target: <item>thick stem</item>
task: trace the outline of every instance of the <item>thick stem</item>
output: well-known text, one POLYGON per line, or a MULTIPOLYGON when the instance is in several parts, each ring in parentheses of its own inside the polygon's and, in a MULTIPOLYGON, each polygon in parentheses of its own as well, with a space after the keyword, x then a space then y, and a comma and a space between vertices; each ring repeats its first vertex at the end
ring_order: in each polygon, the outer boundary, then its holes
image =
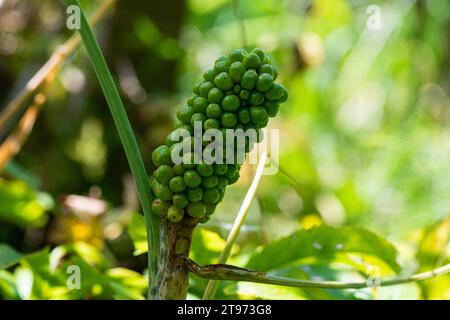
POLYGON ((179 223, 174 223, 164 220, 161 225, 160 240, 160 249, 158 261, 158 269, 156 291, 154 296, 156 300, 181 300, 185 299, 187 295, 189 270, 187 267, 184 259, 189 256, 189 252, 191 244, 193 230, 197 223, 197 219, 185 218, 179 223))

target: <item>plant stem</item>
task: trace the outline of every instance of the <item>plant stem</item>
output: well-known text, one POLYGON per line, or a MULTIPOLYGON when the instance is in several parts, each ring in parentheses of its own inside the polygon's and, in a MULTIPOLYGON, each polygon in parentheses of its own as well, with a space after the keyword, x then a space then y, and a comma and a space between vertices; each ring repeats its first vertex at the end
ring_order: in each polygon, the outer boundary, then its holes
POLYGON ((181 257, 188 257, 191 244, 192 234, 197 223, 197 219, 188 218, 184 218, 180 223, 172 223, 167 220, 163 221, 161 225, 160 240, 161 247, 160 248, 158 272, 157 279, 156 300, 182 300, 186 298, 188 287, 188 282, 189 270, 181 257))
POLYGON ((234 13, 239 22, 239 23, 241 34, 242 47, 245 48, 247 47, 247 39, 245 25, 242 16, 240 5, 240 0, 233 0, 233 5, 234 13))
MULTIPOLYGON (((234 221, 233 225, 227 238, 226 243, 218 259, 218 263, 222 264, 226 263, 230 255, 233 246, 238 236, 250 209, 250 206, 256 193, 259 183, 261 179, 268 156, 266 151, 263 151, 260 156, 260 158, 254 178, 241 206, 237 216, 234 221)), ((218 281, 209 281, 204 294, 203 299, 208 300, 213 299, 219 283, 218 281)))
MULTIPOLYGON (((22 106, 24 106, 25 102, 29 100, 36 91, 41 88, 43 84, 53 73, 57 71, 62 62, 76 49, 80 43, 80 36, 76 34, 71 37, 55 51, 49 59, 27 83, 23 89, 5 106, 0 114, 0 128, 2 128, 16 113, 20 111, 22 106)), ((94 25, 103 18, 116 1, 117 0, 105 0, 92 15, 89 20, 90 24, 94 25)))
POLYGON ((40 94, 36 95, 33 102, 28 109, 24 114, 19 122, 17 127, 14 132, 10 134, 0 146, 0 173, 12 158, 20 151, 22 146, 27 139, 32 130, 34 125, 42 106, 46 102, 45 94, 40 94))
POLYGON ((81 14, 81 28, 79 31, 106 99, 116 126, 119 135, 123 144, 130 168, 136 183, 137 189, 147 225, 147 232, 149 251, 148 268, 149 266, 149 298, 154 298, 155 292, 157 268, 158 242, 158 228, 159 220, 151 212, 152 194, 149 181, 136 139, 127 116, 126 112, 103 55, 77 0, 68 0, 68 3, 79 6, 81 14))
POLYGON ((450 264, 441 267, 433 270, 421 273, 415 274, 411 276, 388 279, 380 279, 378 283, 373 283, 369 281, 359 282, 323 281, 300 280, 277 276, 269 275, 263 272, 246 269, 230 265, 221 264, 200 266, 193 261, 186 258, 185 261, 190 271, 201 278, 210 279, 249 282, 292 287, 309 288, 347 289, 356 289, 380 286, 390 286, 413 282, 422 281, 430 279, 445 274, 450 273, 450 264))

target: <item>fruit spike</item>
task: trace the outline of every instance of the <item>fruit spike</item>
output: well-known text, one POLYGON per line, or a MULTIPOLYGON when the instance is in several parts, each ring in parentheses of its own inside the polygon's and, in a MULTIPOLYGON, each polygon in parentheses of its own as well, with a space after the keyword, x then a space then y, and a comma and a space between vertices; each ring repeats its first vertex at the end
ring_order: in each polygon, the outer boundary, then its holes
POLYGON ((151 207, 154 213, 164 217, 175 223, 181 221, 186 214, 202 223, 207 222, 224 196, 226 187, 238 181, 240 166, 235 157, 230 160, 227 150, 232 147, 236 153, 238 148, 233 141, 227 141, 226 129, 254 129, 257 137, 254 142, 246 137, 244 151, 249 152, 255 143, 262 139, 261 129, 267 125, 270 117, 275 117, 279 110, 279 105, 287 99, 288 92, 284 86, 276 82, 278 70, 271 62, 271 58, 262 49, 256 48, 249 52, 243 49, 232 50, 228 56, 221 57, 215 61, 213 68, 204 72, 202 81, 193 86, 193 92, 187 100, 187 104, 178 109, 176 127, 167 137, 165 144, 155 149, 152 154, 152 160, 157 168, 150 179, 155 199, 151 207), (207 141, 195 136, 194 131, 199 127, 203 130, 217 132, 224 143, 219 152, 215 152, 214 161, 198 160, 199 153, 203 154, 207 148, 207 141), (182 162, 174 163, 173 155, 177 150, 190 146, 190 153, 181 154, 182 162))

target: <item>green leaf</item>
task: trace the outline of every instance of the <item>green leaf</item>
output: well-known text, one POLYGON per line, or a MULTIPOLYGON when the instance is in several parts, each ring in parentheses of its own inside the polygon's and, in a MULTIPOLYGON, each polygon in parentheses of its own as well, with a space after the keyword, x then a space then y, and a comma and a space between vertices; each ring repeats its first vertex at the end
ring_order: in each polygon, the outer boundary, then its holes
POLYGON ((397 251, 388 241, 365 229, 357 227, 346 227, 336 228, 323 225, 307 230, 300 230, 286 237, 271 243, 264 247, 252 256, 247 265, 248 268, 262 271, 268 271, 282 268, 303 259, 308 259, 307 262, 311 264, 318 263, 330 263, 337 260, 353 266, 359 263, 369 262, 380 267, 388 266, 392 270, 396 272, 400 272, 400 267, 396 261, 397 255, 397 251))
POLYGON ((17 180, 9 181, 0 179, 0 219, 21 227, 41 227, 46 223, 48 219, 46 211, 53 207, 53 201, 48 194, 38 192, 22 181, 17 180))
POLYGON ((0 270, 0 297, 5 300, 16 300, 20 298, 18 290, 14 276, 12 274, 5 270, 0 270))
MULTIPOLYGON (((450 263, 450 241, 450 215, 447 218, 426 228, 425 229, 416 255, 419 266, 419 271, 423 272, 428 271, 446 264, 450 263)), ((446 300, 450 299, 450 292, 448 288, 450 287, 450 275, 446 274, 438 278, 418 283, 422 292, 422 298, 427 299, 441 299, 446 300)))
MULTIPOLYGON (((219 255, 223 250, 225 246, 226 241, 217 233, 203 228, 197 228, 193 235, 192 243, 190 253, 190 257, 198 263, 201 264, 210 264, 217 263, 217 259, 219 255)), ((236 252, 237 246, 232 247, 236 252)))
POLYGON ((20 260, 23 256, 18 252, 9 246, 5 244, 0 244, 0 270, 7 268, 19 262, 20 260))
POLYGON ((147 232, 144 217, 141 215, 133 212, 130 223, 128 227, 128 232, 133 242, 135 250, 133 254, 136 256, 148 252, 147 232))

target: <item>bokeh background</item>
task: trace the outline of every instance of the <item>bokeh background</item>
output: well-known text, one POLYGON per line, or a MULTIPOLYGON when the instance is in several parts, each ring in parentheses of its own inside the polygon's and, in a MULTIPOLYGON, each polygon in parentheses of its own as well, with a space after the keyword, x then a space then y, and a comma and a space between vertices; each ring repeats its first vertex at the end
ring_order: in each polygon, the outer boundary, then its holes
MULTIPOLYGON (((149 172, 153 170, 150 153, 172 129, 177 107, 183 104, 192 87, 219 56, 242 45, 241 21, 245 27, 248 48, 257 46, 269 51, 280 70, 280 81, 289 89, 290 97, 270 126, 280 130, 280 172, 272 176, 264 176, 230 262, 243 266, 258 249, 298 230, 324 225, 340 228, 365 227, 391 242, 397 250, 402 275, 431 269, 449 262, 450 202, 450 4, 447 0, 373 1, 354 0, 314 1, 290 0, 238 0, 243 21, 237 18, 233 2, 228 0, 118 1, 109 14, 98 23, 96 32, 125 104, 149 172)), ((19 152, 0 172, 0 243, 5 254, 22 256, 18 265, 0 265, 0 299, 138 299, 144 297, 146 278, 145 231, 133 182, 123 150, 107 106, 84 49, 80 48, 64 62, 46 94, 46 99, 30 135, 19 152), (66 284, 66 265, 80 265, 83 277, 81 290, 70 290, 66 284)), ((72 33, 66 28, 65 1, 43 0, 0 0, 0 108, 4 108, 52 54, 72 33)), ((227 282, 221 284, 217 298, 316 299, 450 299, 450 276, 443 276, 429 281, 381 289, 341 290, 296 289, 227 282)), ((242 170, 240 182, 230 188, 212 220, 196 230, 192 255, 199 263, 214 263, 253 176, 254 166, 247 165, 242 170)), ((354 280, 372 273, 335 254, 333 260, 291 261, 290 268, 272 271, 299 278, 354 280)), ((1 142, 9 136, 26 110, 26 106, 0 129, 1 142)), ((206 282, 192 276, 189 298, 200 298, 206 282)), ((102 1, 81 1, 85 12, 92 13, 102 1)), ((377 273, 389 275, 397 272, 379 264, 377 273)))

